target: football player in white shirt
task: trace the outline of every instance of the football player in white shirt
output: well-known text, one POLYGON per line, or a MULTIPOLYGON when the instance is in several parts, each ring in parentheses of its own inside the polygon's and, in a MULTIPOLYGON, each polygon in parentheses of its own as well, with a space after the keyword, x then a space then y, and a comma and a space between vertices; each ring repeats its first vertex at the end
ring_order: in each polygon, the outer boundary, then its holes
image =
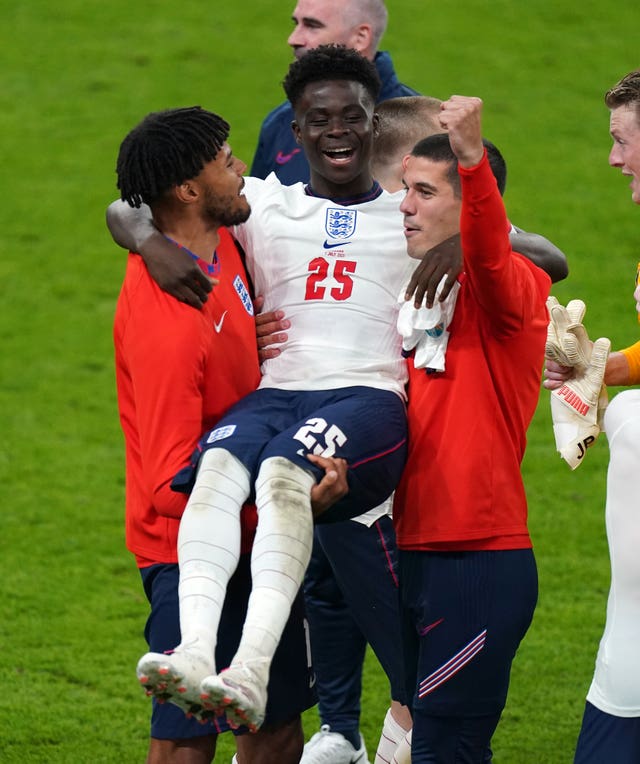
MULTIPOLYGON (((233 408, 216 429, 204 437, 195 486, 182 519, 179 543, 182 642, 170 656, 149 654, 139 662, 138 674, 151 691, 202 717, 223 711, 231 723, 258 729, 264 716, 270 662, 308 561, 312 538, 309 488, 323 470, 308 460, 308 454, 346 458, 349 468, 349 494, 326 512, 322 519, 344 519, 378 505, 391 494, 403 466, 405 446, 404 387, 406 375, 396 323, 397 296, 414 266, 405 251, 398 197, 385 193, 373 179, 368 165, 377 121, 374 110, 379 83, 374 66, 353 51, 326 45, 292 64, 284 86, 297 114, 294 129, 311 165, 310 186, 283 187, 273 179, 247 181, 247 196, 252 206, 252 225, 236 232, 248 253, 247 264, 257 292, 265 295, 266 308, 283 308, 293 325, 281 354, 267 363, 260 389, 233 408), (237 564, 239 509, 255 490, 259 519, 252 560, 253 588, 241 643, 230 667, 216 675, 213 659, 219 613, 228 579, 237 564)), ((155 248, 145 232, 132 246, 144 255, 155 248)), ((178 479, 188 491, 195 471, 178 479)), ((131 240, 120 235, 117 239, 127 246, 131 240)))
MULTIPOLYGON (((640 389, 628 389, 615 395, 604 414, 604 428, 608 439, 610 454, 607 476, 605 515, 611 570, 611 583, 608 597, 605 628, 599 645, 594 674, 588 692, 573 764, 625 764, 640 761, 640 655, 638 648, 640 637, 640 527, 636 484, 638 472, 638 440, 640 436, 640 389)), ((628 73, 606 92, 604 100, 610 111, 610 131, 613 142, 608 163, 630 179, 632 201, 640 205, 640 68, 628 73)), ((624 350, 610 353, 606 362, 604 381, 607 386, 634 386, 640 383, 640 341, 624 350)), ((589 373, 546 360, 544 386, 553 391, 574 377, 582 378, 589 373)), ((636 309, 640 312, 640 287, 636 280, 636 309)))

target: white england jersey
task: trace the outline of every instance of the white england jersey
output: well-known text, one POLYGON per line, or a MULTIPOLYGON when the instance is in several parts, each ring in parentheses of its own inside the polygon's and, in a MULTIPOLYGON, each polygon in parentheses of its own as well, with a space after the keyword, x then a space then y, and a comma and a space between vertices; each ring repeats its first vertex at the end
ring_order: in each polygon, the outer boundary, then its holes
POLYGON ((253 281, 256 294, 265 296, 265 311, 281 309, 291 322, 287 342, 281 345, 282 354, 264 363, 261 386, 293 390, 318 390, 360 385, 393 391, 404 397, 407 374, 396 323, 398 309, 397 296, 417 264, 407 256, 400 210, 401 192, 393 195, 383 191, 377 198, 349 206, 342 206, 330 200, 306 195, 302 183, 285 187, 272 173, 266 180, 246 178, 245 192, 253 210, 246 223, 235 228, 234 233, 247 253, 247 267, 253 281))

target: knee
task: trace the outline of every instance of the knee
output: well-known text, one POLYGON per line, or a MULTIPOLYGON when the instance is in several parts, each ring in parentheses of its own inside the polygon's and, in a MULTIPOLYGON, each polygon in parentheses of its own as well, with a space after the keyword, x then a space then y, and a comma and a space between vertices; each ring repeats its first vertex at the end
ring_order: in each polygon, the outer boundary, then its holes
POLYGON ((247 470, 238 458, 226 449, 218 447, 206 449, 201 455, 198 467, 199 472, 205 471, 209 469, 224 474, 235 471, 238 469, 247 470))
POLYGON ((640 431, 640 390, 626 390, 616 395, 609 404, 605 412, 604 423, 608 439, 611 447, 619 439, 623 445, 637 444, 640 431))
POLYGON ((265 459, 261 464, 256 483, 256 497, 259 508, 262 502, 260 498, 265 497, 281 505, 311 506, 310 491, 314 481, 313 475, 284 457, 275 456, 265 459))

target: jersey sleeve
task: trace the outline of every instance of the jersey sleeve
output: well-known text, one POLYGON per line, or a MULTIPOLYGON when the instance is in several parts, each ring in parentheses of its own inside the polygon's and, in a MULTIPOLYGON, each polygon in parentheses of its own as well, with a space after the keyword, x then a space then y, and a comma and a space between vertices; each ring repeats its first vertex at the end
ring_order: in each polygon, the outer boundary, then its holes
POLYGON ((272 169, 272 161, 270 161, 269 155, 273 140, 269 134, 268 117, 262 124, 258 138, 258 142, 250 170, 250 175, 256 177, 265 179, 272 169))
POLYGON ((635 344, 620 351, 626 358, 629 366, 629 384, 640 384, 640 342, 636 342, 635 344))
POLYGON ((180 303, 162 292, 153 283, 147 283, 146 288, 129 296, 134 303, 130 318, 120 336, 116 338, 118 374, 128 376, 129 384, 125 386, 133 400, 120 402, 123 419, 135 417, 135 421, 123 422, 126 431, 136 433, 133 451, 139 460, 139 471, 144 489, 159 515, 180 518, 186 504, 185 496, 171 491, 170 484, 176 472, 187 464, 201 434, 203 423, 203 397, 206 350, 203 340, 202 324, 204 318, 201 312, 180 303), (151 299, 141 299, 145 290, 151 299))
POLYGON ((545 300, 551 284, 548 275, 512 250, 509 239, 510 224, 486 154, 479 164, 471 168, 459 167, 462 187, 461 237, 465 268, 472 288, 481 307, 490 320, 496 335, 507 336, 521 331, 524 325, 538 315, 541 300, 545 300))
POLYGON ((286 157, 296 145, 291 128, 291 122, 294 117, 293 110, 288 102, 283 102, 269 113, 262 122, 258 139, 258 143, 251 167, 250 176, 265 179, 270 173, 278 170, 278 165, 275 158, 280 150, 286 157))

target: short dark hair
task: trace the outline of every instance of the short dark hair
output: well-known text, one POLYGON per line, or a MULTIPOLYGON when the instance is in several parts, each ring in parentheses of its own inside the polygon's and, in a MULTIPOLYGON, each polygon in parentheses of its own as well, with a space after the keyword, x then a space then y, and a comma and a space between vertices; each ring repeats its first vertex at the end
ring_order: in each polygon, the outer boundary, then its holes
POLYGON ((397 97, 383 101, 375 108, 379 118, 379 129, 374 141, 374 154, 376 161, 395 160, 395 155, 401 150, 406 154, 418 140, 429 135, 440 133, 442 129, 436 118, 440 113, 442 100, 426 96, 417 95, 397 97))
POLYGON ((197 176, 208 162, 215 158, 229 135, 229 125, 223 118, 198 106, 152 112, 124 138, 120 147, 116 169, 118 179, 117 184, 122 199, 134 207, 139 207, 143 202, 152 206, 171 188, 197 176))
POLYGON ((622 79, 606 92, 604 97, 605 103, 609 109, 613 109, 623 106, 629 106, 635 110, 639 123, 640 121, 640 68, 625 75, 622 79))
MULTIPOLYGON (((411 151, 412 156, 428 158, 436 162, 446 162, 449 166, 447 177, 450 183, 456 191, 456 195, 460 196, 460 182, 457 169, 458 165, 458 160, 451 147, 448 133, 440 133, 420 140, 411 151)), ((487 139, 483 139, 483 144, 487 150, 488 160, 496 180, 501 196, 504 192, 507 172, 505 160, 496 146, 487 139)))
POLYGON ((283 85, 287 98, 294 107, 299 99, 304 89, 309 83, 327 80, 341 80, 354 81, 362 84, 370 95, 374 104, 377 102, 381 88, 381 81, 374 64, 356 51, 339 45, 323 45, 306 52, 303 56, 292 63, 284 80, 283 85))

